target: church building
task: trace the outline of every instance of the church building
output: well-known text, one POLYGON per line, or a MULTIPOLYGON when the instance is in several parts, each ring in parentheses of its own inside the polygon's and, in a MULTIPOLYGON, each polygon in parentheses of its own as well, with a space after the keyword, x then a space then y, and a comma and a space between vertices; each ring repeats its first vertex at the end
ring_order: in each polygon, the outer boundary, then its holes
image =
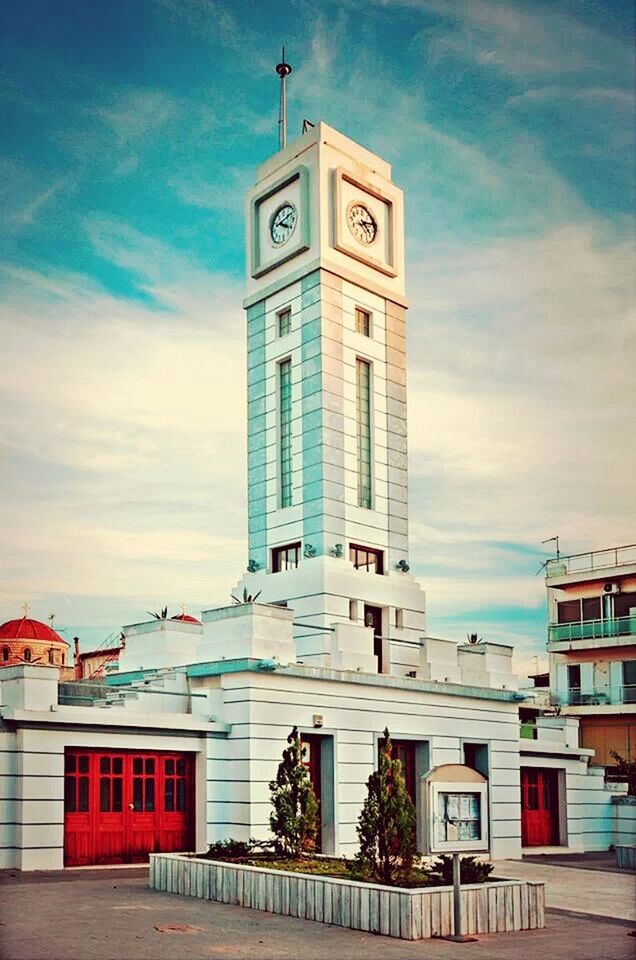
POLYGON ((292 725, 300 729, 320 809, 320 847, 326 854, 353 855, 357 848, 356 826, 385 727, 389 729, 418 813, 418 839, 423 837, 421 777, 440 763, 465 763, 487 777, 491 853, 494 858, 519 857, 525 844, 569 850, 606 849, 612 841, 612 797, 604 786, 603 771, 589 766, 593 751, 579 748, 576 721, 539 716, 533 739, 520 738, 518 684, 511 667, 512 648, 494 643, 460 644, 427 636, 425 593, 410 572, 408 517, 406 302, 404 271, 404 201, 387 162, 321 122, 262 163, 247 199, 248 557, 231 606, 125 626, 116 654, 99 662, 99 676, 60 683, 60 662, 10 664, 0 671, 1 722, 3 866, 32 869, 144 860, 152 850, 202 850, 213 840, 269 835, 269 787, 292 725), (533 797, 525 796, 526 821, 522 831, 521 768, 556 770, 553 801, 541 808, 543 831, 537 832, 533 797))

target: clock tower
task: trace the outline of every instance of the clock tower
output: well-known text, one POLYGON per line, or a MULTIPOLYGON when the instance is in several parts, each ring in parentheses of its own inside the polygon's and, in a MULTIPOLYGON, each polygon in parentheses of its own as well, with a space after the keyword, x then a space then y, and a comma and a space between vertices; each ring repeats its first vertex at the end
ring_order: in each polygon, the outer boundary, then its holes
POLYGON ((419 640, 425 629, 424 593, 409 574, 403 192, 392 182, 390 164, 321 122, 262 164, 247 199, 247 238, 248 482, 249 546, 248 572, 237 587, 267 603, 284 603, 294 611, 297 659, 312 666, 352 665, 341 649, 344 623, 359 629, 348 634, 367 647, 359 668, 405 674, 419 665, 419 640))

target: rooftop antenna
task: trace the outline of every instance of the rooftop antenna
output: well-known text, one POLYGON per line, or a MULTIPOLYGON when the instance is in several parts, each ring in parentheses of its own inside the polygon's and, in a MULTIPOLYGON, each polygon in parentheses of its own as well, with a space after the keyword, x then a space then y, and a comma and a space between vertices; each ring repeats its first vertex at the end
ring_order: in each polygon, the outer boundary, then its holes
MULTIPOLYGON (((559 535, 547 539, 540 542, 543 544, 554 542, 556 543, 556 558, 557 562, 560 558, 559 541, 559 535)), ((547 558, 541 565, 536 575, 546 568, 548 564, 552 558, 547 558)))
POLYGON ((560 557, 559 546, 559 535, 552 537, 542 541, 540 541, 544 544, 551 542, 556 542, 556 557, 557 561, 560 557))
POLYGON ((286 89, 286 78, 292 71, 292 66, 285 61, 285 49, 283 45, 282 52, 281 62, 277 64, 275 70, 281 80, 281 85, 278 127, 279 125, 279 149, 283 149, 287 143, 287 112, 286 89))

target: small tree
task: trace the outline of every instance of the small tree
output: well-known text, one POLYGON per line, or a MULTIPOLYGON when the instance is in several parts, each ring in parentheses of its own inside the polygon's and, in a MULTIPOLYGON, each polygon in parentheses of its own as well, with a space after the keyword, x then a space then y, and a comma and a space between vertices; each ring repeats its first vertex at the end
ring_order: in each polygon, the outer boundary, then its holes
POLYGON ((409 878, 416 850, 415 809, 407 791, 400 760, 392 758, 392 746, 388 729, 385 729, 383 742, 380 749, 379 768, 369 777, 367 785, 368 794, 360 814, 357 830, 361 847, 357 858, 362 869, 369 873, 380 882, 389 885, 409 878))
POLYGON ((625 758, 616 751, 611 750, 610 755, 616 763, 616 771, 619 776, 624 777, 628 784, 628 796, 636 796, 636 761, 625 758))
POLYGON ((269 785, 273 810, 270 816, 270 826, 275 836, 278 852, 284 856, 297 859, 305 852, 311 852, 315 846, 318 825, 317 821, 318 805, 308 771, 303 761, 306 751, 295 725, 287 739, 289 746, 283 752, 275 780, 271 781, 269 785))

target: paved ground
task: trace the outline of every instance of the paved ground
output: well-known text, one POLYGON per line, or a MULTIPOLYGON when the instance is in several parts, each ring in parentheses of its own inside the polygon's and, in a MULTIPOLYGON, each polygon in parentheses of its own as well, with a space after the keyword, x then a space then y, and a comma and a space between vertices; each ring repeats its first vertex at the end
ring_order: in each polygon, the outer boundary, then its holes
POLYGON ((144 868, 19 875, 7 870, 0 878, 0 957, 4 960, 162 960, 197 958, 244 958, 250 960, 407 960, 414 958, 453 960, 460 956, 472 960, 631 960, 636 955, 636 938, 630 935, 633 925, 624 921, 595 918, 548 910, 546 930, 483 936, 477 942, 461 945, 438 940, 410 943, 231 906, 149 891, 144 868))
POLYGON ((605 872, 614 872, 624 875, 624 871, 616 866, 616 852, 602 852, 580 853, 576 854, 562 853, 531 855, 526 854, 522 857, 524 861, 540 864, 592 870, 601 870, 605 872))
MULTIPOLYGON (((526 858, 522 861, 496 861, 496 874, 507 878, 546 881, 546 903, 548 907, 589 915, 621 919, 636 922, 636 874, 622 870, 604 870, 602 858, 587 857, 579 863, 559 861, 549 863, 540 858, 526 858)), ((636 958, 636 946, 633 954, 636 958)))

